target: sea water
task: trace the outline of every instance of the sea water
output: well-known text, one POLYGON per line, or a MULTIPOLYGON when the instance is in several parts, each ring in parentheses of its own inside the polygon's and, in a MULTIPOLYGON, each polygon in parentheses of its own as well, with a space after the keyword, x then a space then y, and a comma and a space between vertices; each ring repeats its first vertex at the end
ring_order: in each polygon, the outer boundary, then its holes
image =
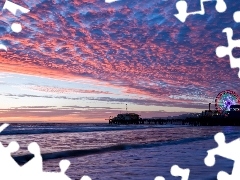
POLYGON ((218 146, 214 139, 214 135, 219 132, 224 132, 226 136, 226 143, 240 137, 240 127, 198 127, 170 125, 120 125, 98 124, 12 124, 0 134, 0 140, 2 144, 6 146, 12 141, 17 141, 21 147, 19 151, 13 154, 13 155, 19 163, 26 163, 29 152, 26 147, 32 142, 37 142, 41 148, 41 152, 44 159, 43 165, 45 171, 60 171, 59 166, 60 160, 65 159, 70 160, 71 164, 66 174, 73 179, 79 179, 84 175, 90 176, 93 180, 97 179, 108 180, 114 179, 147 180, 153 180, 157 176, 164 176, 167 180, 182 179, 179 177, 173 177, 170 173, 171 166, 176 164, 183 168, 190 168, 190 174, 189 180, 215 180, 218 172, 222 170, 231 173, 233 165, 232 161, 216 155, 216 164, 212 167, 207 167, 204 163, 204 159, 207 155, 207 151, 218 146))

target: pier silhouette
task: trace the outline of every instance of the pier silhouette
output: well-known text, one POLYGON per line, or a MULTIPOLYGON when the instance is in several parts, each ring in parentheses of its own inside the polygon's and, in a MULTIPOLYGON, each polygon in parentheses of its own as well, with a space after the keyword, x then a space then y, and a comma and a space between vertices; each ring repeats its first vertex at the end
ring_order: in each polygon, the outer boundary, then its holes
POLYGON ((109 119, 109 124, 126 124, 124 125, 131 124, 139 124, 166 125, 180 125, 199 126, 240 126, 240 118, 234 117, 200 117, 199 118, 195 118, 175 119, 166 119, 162 118, 156 119, 148 118, 132 120, 114 119, 109 119))

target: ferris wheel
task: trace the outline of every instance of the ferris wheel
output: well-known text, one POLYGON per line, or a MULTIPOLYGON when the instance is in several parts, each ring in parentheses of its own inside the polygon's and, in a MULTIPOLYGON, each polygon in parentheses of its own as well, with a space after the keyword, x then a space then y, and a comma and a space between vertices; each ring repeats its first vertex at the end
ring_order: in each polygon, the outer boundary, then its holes
POLYGON ((225 90, 225 91, 220 92, 215 99, 215 107, 217 111, 221 111, 222 112, 226 111, 230 111, 230 106, 233 105, 240 104, 240 97, 233 91, 229 90, 225 90))

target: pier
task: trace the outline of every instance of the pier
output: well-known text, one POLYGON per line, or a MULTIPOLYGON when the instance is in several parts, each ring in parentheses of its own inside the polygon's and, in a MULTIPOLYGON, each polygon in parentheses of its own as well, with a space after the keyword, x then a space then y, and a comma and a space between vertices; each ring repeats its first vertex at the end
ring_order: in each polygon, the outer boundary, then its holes
POLYGON ((223 110, 225 111, 213 110, 213 112, 210 108, 211 103, 209 103, 209 109, 197 114, 198 115, 190 116, 188 115, 184 117, 178 118, 179 117, 161 118, 141 118, 139 114, 133 113, 121 113, 119 114, 115 117, 110 116, 110 118, 105 120, 109 120, 109 124, 141 124, 151 125, 149 124, 156 125, 178 125, 199 126, 240 126, 240 105, 231 105, 229 109, 229 111, 223 110))
POLYGON ((149 124, 156 125, 179 125, 198 126, 240 126, 240 118, 219 117, 218 117, 198 117, 200 118, 196 118, 176 119, 146 119, 148 118, 142 119, 131 120, 117 119, 109 119, 109 124, 126 124, 124 125, 131 124, 140 124, 151 125, 149 124))

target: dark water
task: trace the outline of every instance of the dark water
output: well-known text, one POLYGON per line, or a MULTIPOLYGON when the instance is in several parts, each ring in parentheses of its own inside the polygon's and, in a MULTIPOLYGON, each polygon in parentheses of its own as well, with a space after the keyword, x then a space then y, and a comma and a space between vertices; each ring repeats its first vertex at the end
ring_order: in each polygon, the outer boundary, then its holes
POLYGON ((18 142, 21 148, 17 153, 13 154, 19 162, 25 163, 28 159, 28 153, 27 146, 32 142, 37 142, 41 148, 41 150, 44 160, 44 169, 47 171, 59 171, 58 164, 62 158, 70 160, 71 166, 66 173, 73 179, 79 179, 84 175, 88 175, 93 179, 126 179, 153 180, 157 176, 164 176, 166 180, 175 179, 182 179, 179 177, 175 177, 171 176, 170 171, 172 165, 176 164, 183 168, 190 168, 190 175, 189 179, 202 179, 211 180, 216 179, 217 173, 221 170, 231 173, 233 162, 221 157, 216 157, 216 164, 212 167, 205 166, 204 159, 207 154, 207 150, 217 147, 214 136, 217 132, 225 132, 227 142, 240 137, 240 127, 197 127, 175 126, 159 126, 151 125, 114 126, 106 124, 12 124, 0 134, 0 139, 3 145, 7 145, 14 140, 18 142))

